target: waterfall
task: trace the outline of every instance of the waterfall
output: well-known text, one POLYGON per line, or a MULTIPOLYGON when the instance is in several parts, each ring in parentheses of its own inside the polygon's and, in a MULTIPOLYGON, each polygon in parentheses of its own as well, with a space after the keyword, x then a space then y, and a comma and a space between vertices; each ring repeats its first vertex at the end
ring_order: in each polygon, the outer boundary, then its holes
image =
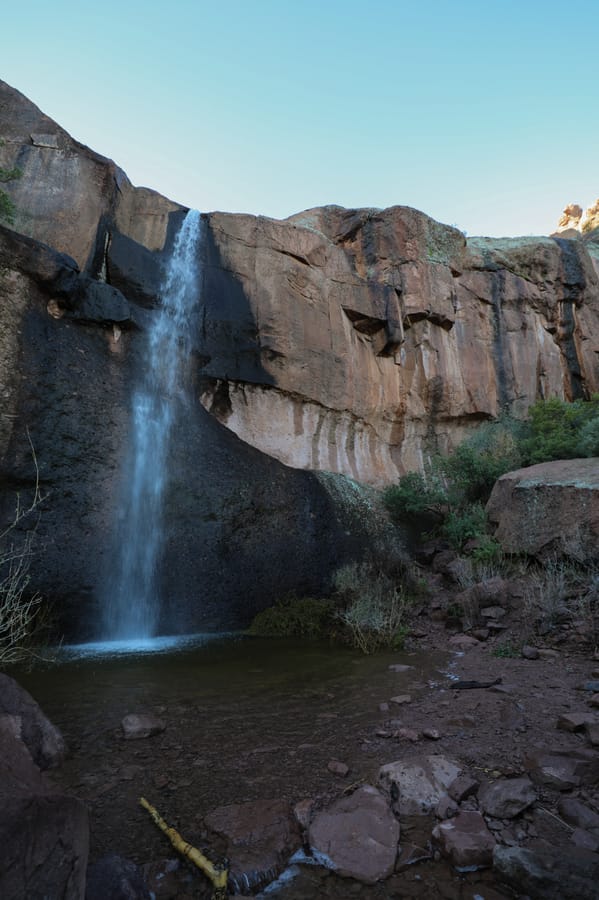
POLYGON ((200 291, 199 251, 202 227, 199 212, 192 210, 187 213, 178 234, 165 274, 161 295, 161 305, 147 333, 145 367, 133 395, 131 418, 131 438, 119 516, 118 537, 109 584, 109 594, 104 605, 104 632, 107 639, 127 640, 154 637, 157 632, 160 610, 160 599, 157 583, 157 566, 164 540, 163 502, 169 474, 169 460, 176 417, 188 398, 186 373, 191 349, 193 308, 198 302, 200 291))

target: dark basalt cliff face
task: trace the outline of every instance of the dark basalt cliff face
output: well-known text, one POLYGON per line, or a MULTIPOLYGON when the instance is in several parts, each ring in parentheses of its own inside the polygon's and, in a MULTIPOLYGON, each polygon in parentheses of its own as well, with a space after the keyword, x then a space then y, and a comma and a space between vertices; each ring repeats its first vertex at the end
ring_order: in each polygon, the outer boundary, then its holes
MULTIPOLYGON (((470 239, 412 209, 350 210, 326 206, 281 220, 217 213, 206 215, 207 239, 202 250, 201 321, 194 338, 193 371, 195 405, 180 427, 171 465, 163 565, 165 620, 178 630, 235 626, 286 591, 317 592, 327 588, 333 569, 369 544, 382 527, 367 493, 317 470, 336 472, 378 486, 419 465, 430 451, 454 446, 475 424, 505 411, 520 415, 538 396, 580 396, 599 389, 599 247, 590 236, 573 238, 470 239)), ((5 519, 13 508, 15 490, 30 491, 35 475, 29 438, 35 450, 45 498, 38 528, 39 565, 34 565, 35 586, 57 598, 74 631, 90 635, 114 554, 113 537, 124 453, 128 442, 132 385, 144 359, 144 332, 155 313, 164 263, 185 210, 151 190, 133 187, 120 168, 78 143, 15 90, 0 81, 0 167, 20 167, 24 176, 3 186, 18 208, 13 227, 0 229, 0 482, 5 519)))

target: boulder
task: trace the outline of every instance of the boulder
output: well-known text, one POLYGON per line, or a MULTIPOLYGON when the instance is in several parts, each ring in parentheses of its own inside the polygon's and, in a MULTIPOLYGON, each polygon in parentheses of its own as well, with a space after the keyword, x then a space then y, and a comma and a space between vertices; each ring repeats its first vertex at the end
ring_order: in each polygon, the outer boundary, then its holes
POLYGON ((78 799, 60 793, 46 778, 34 763, 24 743, 5 732, 0 732, 0 841, 2 861, 0 868, 0 897, 8 899, 59 897, 63 900, 83 900, 85 893, 85 882, 89 843, 88 809, 78 799))
POLYGON ((587 830, 592 829, 599 833, 599 814, 581 801, 572 797, 562 797, 559 802, 558 807, 558 812, 562 819, 572 825, 587 830))
POLYGON ((321 860, 340 875, 356 879, 367 884, 373 884, 388 877, 393 872, 398 850, 400 826, 390 809, 387 801, 375 787, 365 785, 349 796, 337 800, 327 809, 315 815, 309 827, 309 843, 321 860))
POLYGON ((414 759, 399 760, 381 767, 379 774, 379 780, 382 786, 390 795, 392 801, 399 810, 400 816, 425 815, 433 811, 443 795, 447 793, 450 784, 457 778, 461 770, 458 764, 439 755, 424 755, 414 759))
POLYGON ((64 759, 66 752, 65 742, 58 728, 51 723, 31 695, 12 678, 0 672, 0 712, 3 722, 0 730, 11 733, 22 741, 37 766, 42 770, 59 765, 64 759))
POLYGON ((599 780, 599 758, 596 752, 589 749, 561 750, 541 748, 531 752, 525 757, 524 764, 532 781, 537 784, 555 788, 561 791, 571 790, 585 784, 592 784, 599 780))
POLYGON ((283 800, 271 800, 267 799, 221 807, 214 810, 205 817, 205 827, 225 841, 225 855, 230 859, 230 879, 237 892, 246 893, 249 888, 254 889, 275 879, 285 867, 290 857, 301 845, 300 831, 291 805, 283 800))
POLYGON ((450 860, 453 865, 459 868, 466 867, 483 867, 492 865, 495 839, 487 827, 484 819, 480 813, 475 811, 461 811, 454 817, 440 823, 434 828, 432 833, 433 839, 438 845, 443 855, 450 860))
POLYGON ((575 558, 582 562, 596 560, 599 544, 599 468, 595 459, 579 459, 543 463, 505 474, 496 482, 487 506, 487 514, 495 532, 494 536, 506 552, 523 552, 542 559, 557 555, 575 558))
POLYGON ((570 849, 565 853, 558 853, 553 847, 531 850, 519 847, 505 847, 497 845, 493 854, 493 867, 498 878, 516 890, 519 896, 527 895, 536 900, 596 900, 599 875, 599 855, 581 849, 570 849))
POLYGON ((538 798, 532 783, 529 778, 512 778, 510 779, 502 779, 484 785, 479 793, 479 801, 481 809, 485 814, 498 819, 509 819, 517 816, 530 806, 538 798))

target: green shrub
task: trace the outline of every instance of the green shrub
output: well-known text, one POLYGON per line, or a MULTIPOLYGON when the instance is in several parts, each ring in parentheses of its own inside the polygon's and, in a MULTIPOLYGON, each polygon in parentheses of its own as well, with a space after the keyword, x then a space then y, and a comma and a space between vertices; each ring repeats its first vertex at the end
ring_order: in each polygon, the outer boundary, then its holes
POLYGON ((258 636, 316 638, 324 636, 328 633, 334 615, 334 605, 332 601, 325 599, 305 598, 299 599, 289 598, 258 613, 253 620, 248 630, 250 634, 258 636))
POLYGON ((589 457, 595 457, 599 456, 599 414, 593 418, 589 419, 580 429, 577 449, 580 456, 589 457))
POLYGON ((469 539, 480 539, 485 535, 486 525, 486 516, 484 508, 480 503, 474 503, 448 512, 440 532, 458 552, 469 539))
POLYGON ((526 465, 551 460, 576 458, 582 454, 581 441, 588 447, 596 446, 593 442, 593 434, 597 434, 598 425, 591 425, 599 419, 599 394, 595 394, 588 400, 577 400, 572 403, 555 398, 536 402, 529 410, 530 422, 528 436, 521 442, 526 465))
POLYGON ((449 492, 451 504, 460 506, 466 503, 487 502, 495 482, 502 475, 521 466, 522 457, 519 441, 522 426, 511 419, 503 419, 496 422, 483 424, 469 437, 462 442, 452 454, 438 458, 437 466, 442 472, 450 485, 449 492))

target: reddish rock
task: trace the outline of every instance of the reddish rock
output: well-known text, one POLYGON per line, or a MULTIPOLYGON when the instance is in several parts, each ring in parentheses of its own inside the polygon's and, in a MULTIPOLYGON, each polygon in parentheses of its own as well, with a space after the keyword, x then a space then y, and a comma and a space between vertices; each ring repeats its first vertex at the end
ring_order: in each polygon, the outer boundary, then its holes
POLYGON ((21 739, 38 767, 42 770, 59 765, 63 761, 66 751, 64 740, 58 728, 49 721, 33 698, 13 679, 7 675, 0 673, 0 711, 3 720, 2 729, 21 739))
POLYGON ((454 800, 459 803, 477 793, 479 786, 479 782, 467 775, 462 775, 453 780, 448 788, 448 795, 454 800))
POLYGON ((557 729, 570 732, 576 732, 584 730, 587 725, 591 725, 598 721, 596 716, 587 712, 576 712, 572 713, 565 713, 559 716, 557 723, 557 729))
POLYGON ((250 887, 257 887, 274 879, 286 865, 293 852, 301 846, 300 831, 290 803, 282 800, 261 800, 221 807, 205 816, 206 828, 226 840, 226 855, 231 861, 231 877, 234 885, 240 886, 247 881, 250 887))
POLYGON ((454 800, 449 796, 443 796, 436 805, 435 810, 435 816, 440 819, 447 819, 455 816, 458 812, 458 806, 455 800, 454 800))
POLYGON ((392 874, 397 856, 400 831, 399 824, 383 796, 375 787, 365 786, 360 788, 350 796, 339 799, 326 810, 315 815, 309 829, 309 841, 313 849, 324 856, 329 866, 339 874, 354 878, 370 885, 392 874))
POLYGON ((338 760, 334 759, 328 762, 327 769, 332 773, 341 777, 346 777, 349 772, 349 767, 344 763, 338 760))
POLYGON ((537 794, 529 778, 512 778, 510 779, 503 779, 484 785, 479 792, 479 803, 483 813, 498 819, 508 819, 513 818, 521 813, 537 799, 537 794))
POLYGON ((60 793, 45 777, 34 763, 25 745, 7 733, 0 733, 0 840, 2 864, 0 868, 0 897, 8 899, 59 897, 63 900, 81 900, 85 893, 85 881, 89 842, 88 809, 77 799, 60 793))
POLYGON ((464 634, 459 634, 451 637, 448 642, 451 647, 458 649, 467 649, 479 645, 480 642, 474 637, 464 634))
POLYGON ((438 845, 443 855, 450 860, 453 865, 458 867, 481 866, 488 866, 492 864, 495 839, 487 827, 484 819, 480 813, 473 811, 463 811, 453 818, 438 824, 433 831, 433 839, 438 845))
POLYGON ((525 759, 524 763, 531 779, 537 784, 553 787, 561 791, 569 790, 599 780, 599 758, 594 751, 586 749, 568 750, 570 751, 542 749, 531 752, 525 759))

